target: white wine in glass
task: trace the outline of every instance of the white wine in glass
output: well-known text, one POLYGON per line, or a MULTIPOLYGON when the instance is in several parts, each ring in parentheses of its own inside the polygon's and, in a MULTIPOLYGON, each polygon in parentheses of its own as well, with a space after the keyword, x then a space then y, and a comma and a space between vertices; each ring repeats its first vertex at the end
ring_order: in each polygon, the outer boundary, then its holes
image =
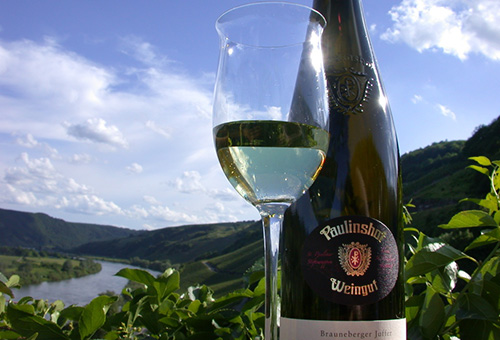
POLYGON ((329 136, 325 129, 300 123, 277 121, 238 121, 236 122, 224 123, 214 128, 214 132, 218 157, 225 174, 238 193, 254 205, 260 205, 266 203, 290 203, 296 200, 312 184, 324 162, 329 136))
POLYGON ((213 132, 218 159, 227 178, 240 195, 257 208, 262 218, 264 235, 266 287, 266 340, 279 340, 279 312, 277 271, 280 239, 283 215, 288 206, 295 201, 311 186, 324 163, 329 143, 327 94, 321 48, 321 35, 326 22, 320 13, 306 6, 279 2, 260 2, 233 8, 220 16, 216 24, 220 39, 220 54, 214 96, 213 119, 213 132))

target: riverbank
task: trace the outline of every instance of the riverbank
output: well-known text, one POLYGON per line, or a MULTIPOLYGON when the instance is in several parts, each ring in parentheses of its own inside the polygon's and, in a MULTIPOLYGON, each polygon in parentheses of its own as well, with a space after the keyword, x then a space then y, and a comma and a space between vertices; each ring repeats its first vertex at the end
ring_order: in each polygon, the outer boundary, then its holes
MULTIPOLYGON (((14 289, 13 292, 15 296, 14 301, 19 301, 21 298, 29 296, 35 299, 43 299, 52 302, 60 299, 66 306, 73 305, 83 306, 87 304, 94 298, 104 293, 108 295, 118 295, 127 284, 128 280, 115 274, 124 268, 130 268, 141 269, 137 267, 115 262, 97 261, 101 266, 102 270, 97 273, 78 278, 54 282, 43 282, 38 284, 23 286, 19 289, 14 289)), ((152 275, 156 276, 161 273, 148 270, 152 275)))
POLYGON ((8 247, 2 247, 0 255, 0 272, 8 277, 14 274, 19 275, 21 286, 36 284, 43 282, 51 282, 77 278, 97 273, 101 270, 101 264, 90 259, 84 258, 74 258, 68 257, 58 254, 50 254, 46 253, 42 254, 35 250, 29 249, 16 248, 6 249, 8 247))

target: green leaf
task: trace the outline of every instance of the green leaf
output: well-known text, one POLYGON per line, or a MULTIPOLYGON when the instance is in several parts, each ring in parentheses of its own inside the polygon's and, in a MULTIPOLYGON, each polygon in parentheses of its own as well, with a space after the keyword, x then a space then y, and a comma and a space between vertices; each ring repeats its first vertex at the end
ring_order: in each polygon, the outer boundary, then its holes
POLYGON ((491 303, 496 310, 500 310, 500 285, 499 285, 492 281, 485 279, 483 285, 482 297, 491 303))
POLYGON ((483 246, 498 242, 500 242, 500 227, 484 233, 476 238, 472 243, 465 248, 465 252, 466 251, 483 246))
POLYGON ((490 212, 499 210, 498 209, 498 203, 496 199, 497 198, 490 194, 488 194, 485 199, 466 198, 459 201, 462 202, 470 202, 476 204, 489 210, 490 212))
POLYGON ((14 288, 16 288, 20 287, 19 283, 20 279, 18 275, 12 275, 8 280, 0 271, 0 293, 3 293, 8 295, 12 298, 14 298, 14 294, 10 288, 16 287, 14 288))
POLYGON ((499 225, 490 215, 483 211, 477 210, 469 210, 467 211, 463 211, 458 213, 452 217, 448 224, 439 225, 440 228, 447 229, 465 228, 480 227, 495 227, 499 225))
POLYGON ((412 296, 408 298, 405 304, 405 311, 407 323, 410 323, 417 319, 419 315, 420 311, 425 300, 425 296, 421 295, 416 295, 418 296, 412 296))
POLYGON ((484 166, 491 166, 492 164, 490 160, 487 157, 483 156, 478 156, 476 157, 469 157, 470 160, 476 161, 479 165, 484 166))
POLYGON ((266 290, 265 286, 266 282, 265 283, 265 278, 261 278, 257 286, 254 290, 255 297, 256 296, 265 295, 265 290, 266 290))
POLYGON ((496 340, 500 339, 500 331, 499 326, 491 322, 483 320, 462 320, 459 325, 460 331, 460 335, 462 340, 474 339, 475 340, 496 340))
POLYGON ((8 340, 13 339, 18 339, 22 336, 21 335, 15 332, 11 331, 4 331, 0 330, 0 339, 8 340))
POLYGON ((175 303, 172 301, 168 299, 165 299, 160 303, 158 311, 161 314, 165 315, 169 315, 171 312, 175 307, 175 303))
MULTIPOLYGON (((7 302, 6 297, 0 294, 0 315, 5 312, 6 304, 7 302)), ((1 323, 1 318, 0 321, 1 323)))
POLYGON ((158 321, 164 324, 169 327, 174 329, 180 327, 181 325, 178 319, 169 317, 165 317, 158 320, 158 321))
POLYGON ((470 287, 469 292, 482 296, 486 298, 492 294, 495 294, 494 286, 489 284, 500 284, 500 257, 492 257, 491 259, 484 263, 480 269, 479 273, 472 278, 470 287), (488 291, 489 289, 493 289, 492 291, 488 291))
POLYGON ((423 275, 427 273, 450 264, 460 259, 472 259, 468 255, 439 240, 430 238, 427 237, 425 242, 429 242, 414 254, 408 261, 405 268, 405 273, 407 281, 415 276, 423 275))
POLYGON ((445 317, 444 304, 440 296, 433 288, 429 286, 426 291, 424 302, 422 306, 422 310, 420 314, 419 323, 422 333, 426 338, 430 339, 434 339, 437 335, 441 329, 443 325, 445 317))
POLYGON ((0 293, 2 293, 8 295, 12 298, 14 298, 14 295, 11 289, 4 283, 0 281, 0 293))
POLYGON ((6 283, 8 280, 6 276, 1 272, 0 273, 0 282, 6 283))
POLYGON ((451 262, 451 263, 443 267, 437 269, 426 275, 433 288, 440 293, 445 295, 451 292, 455 287, 458 280, 458 266, 456 262, 451 262))
POLYGON ((222 297, 218 299, 210 306, 208 310, 212 313, 220 310, 224 308, 227 308, 236 304, 244 300, 244 299, 253 297, 253 292, 247 289, 245 290, 240 290, 235 292, 229 293, 222 297))
POLYGON ((32 297, 28 296, 27 296, 22 298, 18 301, 18 305, 21 305, 28 304, 33 301, 35 300, 32 297))
POLYGON ((475 170, 487 176, 489 176, 489 169, 479 166, 473 165, 471 165, 466 168, 469 168, 475 170))
POLYGON ((203 303, 210 303, 214 301, 213 295, 213 291, 208 287, 205 285, 201 285, 203 286, 194 286, 188 287, 188 296, 191 301, 198 300, 199 300, 203 303))
POLYGON ((497 196, 499 194, 498 191, 499 189, 500 191, 500 175, 499 168, 496 168, 492 176, 492 182, 494 187, 497 192, 497 196))
POLYGON ((175 270, 171 269, 166 271, 156 279, 153 278, 154 281, 153 286, 156 290, 158 297, 159 301, 163 300, 166 297, 180 288, 180 273, 175 270))
POLYGON ((29 337, 38 332, 37 340, 70 340, 57 325, 39 316, 32 314, 33 306, 27 305, 23 305, 9 304, 7 307, 7 316, 11 323, 14 331, 25 337, 29 337))
POLYGON ((157 311, 152 309, 152 304, 145 303, 142 307, 139 317, 140 322, 146 327, 151 334, 158 335, 161 333, 164 328, 164 324, 158 321, 163 318, 163 315, 160 315, 157 311))
POLYGON ((470 293, 467 293, 462 296, 458 302, 459 309, 456 314, 457 320, 470 319, 496 321, 498 318, 498 314, 488 301, 482 297, 478 295, 470 293))
POLYGON ((114 275, 116 276, 120 276, 135 282, 141 283, 149 287, 149 286, 153 286, 154 282, 156 281, 155 277, 148 272, 144 270, 138 269, 124 268, 119 271, 119 272, 114 275))
POLYGON ((201 304, 200 300, 195 300, 190 303, 188 309, 192 312, 196 314, 196 312, 197 314, 199 309, 201 305, 201 304))
POLYGON ((498 256, 493 256, 489 261, 484 264, 482 269, 481 272, 483 276, 488 278, 488 279, 496 277, 499 277, 500 273, 500 257, 498 256))
MULTIPOLYGON (((11 306, 15 307, 15 310, 21 311, 27 314, 34 315, 35 313, 35 308, 30 304, 18 302, 18 304, 9 304, 9 306, 11 306)), ((31 299, 32 301, 32 298, 31 299)))
POLYGON ((20 279, 19 275, 14 275, 16 274, 12 275, 6 283, 7 286, 13 288, 17 288, 21 287, 20 284, 20 279))
POLYGON ((84 309, 84 307, 78 306, 69 306, 61 311, 60 316, 60 318, 63 318, 67 320, 77 321, 79 320, 84 309))
POLYGON ((79 320, 79 330, 81 338, 84 339, 90 338, 98 329, 104 325, 106 318, 107 307, 111 304, 117 300, 117 297, 111 297, 103 295, 98 297, 94 299, 86 306, 84 308, 79 320))
MULTIPOLYGON (((215 335, 213 331, 208 331, 210 332, 202 332, 196 333, 184 339, 189 340, 222 340, 222 338, 221 338, 216 335, 215 335)), ((178 339, 176 338, 175 338, 176 340, 178 339)))

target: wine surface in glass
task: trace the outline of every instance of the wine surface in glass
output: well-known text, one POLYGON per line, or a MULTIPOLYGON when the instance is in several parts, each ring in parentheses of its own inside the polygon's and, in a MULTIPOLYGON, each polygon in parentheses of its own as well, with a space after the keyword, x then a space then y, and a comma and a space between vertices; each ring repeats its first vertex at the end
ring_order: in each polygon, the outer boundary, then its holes
POLYGON ((294 202, 312 183, 323 166, 328 145, 329 135, 326 130, 313 126, 301 123, 281 121, 237 121, 222 124, 214 127, 214 137, 218 158, 225 175, 241 196, 254 205, 270 202, 294 202))

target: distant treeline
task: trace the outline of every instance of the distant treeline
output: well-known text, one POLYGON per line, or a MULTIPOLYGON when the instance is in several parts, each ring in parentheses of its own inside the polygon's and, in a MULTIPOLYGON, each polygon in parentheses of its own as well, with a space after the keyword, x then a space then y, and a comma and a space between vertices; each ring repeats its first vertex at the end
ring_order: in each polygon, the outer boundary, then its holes
POLYGON ((76 278, 96 273, 101 270, 101 264, 87 258, 71 258, 61 254, 18 247, 10 247, 2 246, 0 249, 0 272, 4 273, 7 277, 14 274, 20 275, 22 286, 40 283, 46 281, 58 281, 72 278, 76 278))
POLYGON ((129 264, 146 269, 154 270, 155 271, 162 272, 169 268, 175 268, 169 260, 157 260, 149 261, 151 260, 142 259, 138 257, 133 257, 128 260, 129 264))

